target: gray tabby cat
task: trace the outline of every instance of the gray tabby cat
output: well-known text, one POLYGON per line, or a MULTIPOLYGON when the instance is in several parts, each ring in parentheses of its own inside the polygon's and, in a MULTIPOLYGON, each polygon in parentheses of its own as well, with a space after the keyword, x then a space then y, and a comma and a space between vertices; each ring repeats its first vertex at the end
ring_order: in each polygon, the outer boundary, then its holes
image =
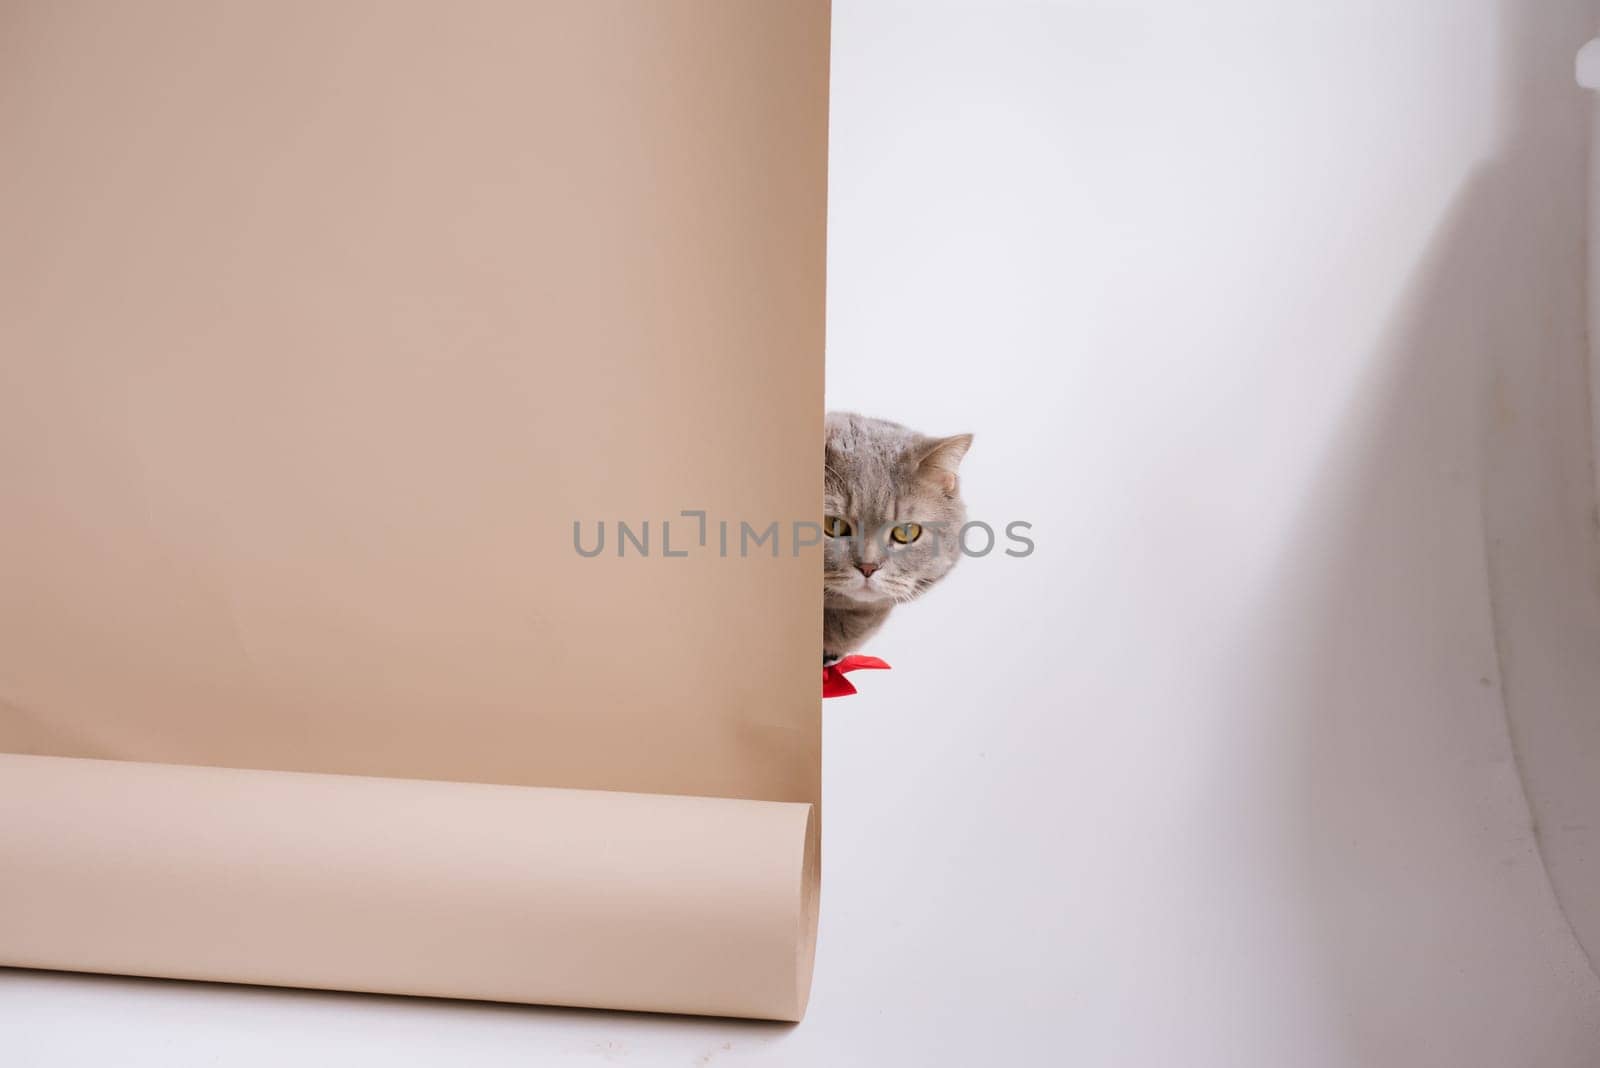
POLYGON ((944 577, 960 558, 959 532, 966 515, 959 491, 958 468, 973 439, 970 433, 942 438, 925 436, 895 423, 837 411, 826 416, 824 498, 824 665, 855 651, 883 625, 894 605, 910 602, 944 577))

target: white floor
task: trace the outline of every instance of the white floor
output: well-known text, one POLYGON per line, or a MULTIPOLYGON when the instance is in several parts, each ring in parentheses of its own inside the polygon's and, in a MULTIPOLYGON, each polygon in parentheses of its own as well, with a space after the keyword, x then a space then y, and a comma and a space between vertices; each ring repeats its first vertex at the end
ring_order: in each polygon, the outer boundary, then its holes
POLYGON ((1376 0, 1337 5, 1240 0, 988 5, 836 3, 830 273, 830 400, 941 433, 976 432, 965 488, 976 519, 1033 523, 1034 555, 969 560, 924 603, 904 609, 872 650, 896 665, 827 708, 823 922, 810 1014, 794 1026, 0 971, 0 1065, 11 1066, 366 1065, 1182 1065, 1186 1068, 1591 1068, 1600 1063, 1600 984, 1581 946, 1600 947, 1600 607, 1583 286, 1589 100, 1572 85, 1571 56, 1600 23, 1593 0, 1376 0))

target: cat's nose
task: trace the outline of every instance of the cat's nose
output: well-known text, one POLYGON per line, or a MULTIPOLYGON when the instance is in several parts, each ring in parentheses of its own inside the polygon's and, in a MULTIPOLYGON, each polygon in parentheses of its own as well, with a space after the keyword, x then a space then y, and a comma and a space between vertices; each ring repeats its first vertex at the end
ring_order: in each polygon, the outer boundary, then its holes
POLYGON ((855 565, 864 577, 870 578, 872 574, 879 570, 883 566, 879 563, 862 562, 855 565))

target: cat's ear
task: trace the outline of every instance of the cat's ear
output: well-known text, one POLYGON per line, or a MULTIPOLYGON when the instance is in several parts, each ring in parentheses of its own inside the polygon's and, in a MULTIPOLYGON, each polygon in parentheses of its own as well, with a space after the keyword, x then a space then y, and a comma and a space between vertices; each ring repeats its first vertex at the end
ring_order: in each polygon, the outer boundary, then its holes
POLYGON ((958 469, 973 440, 972 434, 961 434, 940 439, 929 439, 923 442, 916 456, 916 468, 918 477, 937 487, 946 494, 951 494, 956 490, 958 469))

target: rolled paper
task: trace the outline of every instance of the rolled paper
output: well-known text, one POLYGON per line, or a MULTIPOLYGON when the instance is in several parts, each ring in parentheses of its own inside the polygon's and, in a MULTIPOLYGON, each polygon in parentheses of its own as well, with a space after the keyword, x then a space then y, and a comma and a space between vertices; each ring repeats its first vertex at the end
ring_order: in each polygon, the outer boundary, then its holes
POLYGON ((0 878, 0 940, 9 964, 235 982, 794 1020, 803 1013, 814 937, 816 862, 807 804, 230 769, 0 754, 0 878))
POLYGON ((14 154, 0 208, 0 817, 0 965, 797 1020, 807 1002, 818 890, 821 704, 811 681, 821 640, 821 549, 759 539, 815 512, 822 431, 829 7, 824 3, 749 4, 746 0, 549 0, 488 4, 162 0, 158 4, 61 3, 7 19, 0 139, 14 154))

